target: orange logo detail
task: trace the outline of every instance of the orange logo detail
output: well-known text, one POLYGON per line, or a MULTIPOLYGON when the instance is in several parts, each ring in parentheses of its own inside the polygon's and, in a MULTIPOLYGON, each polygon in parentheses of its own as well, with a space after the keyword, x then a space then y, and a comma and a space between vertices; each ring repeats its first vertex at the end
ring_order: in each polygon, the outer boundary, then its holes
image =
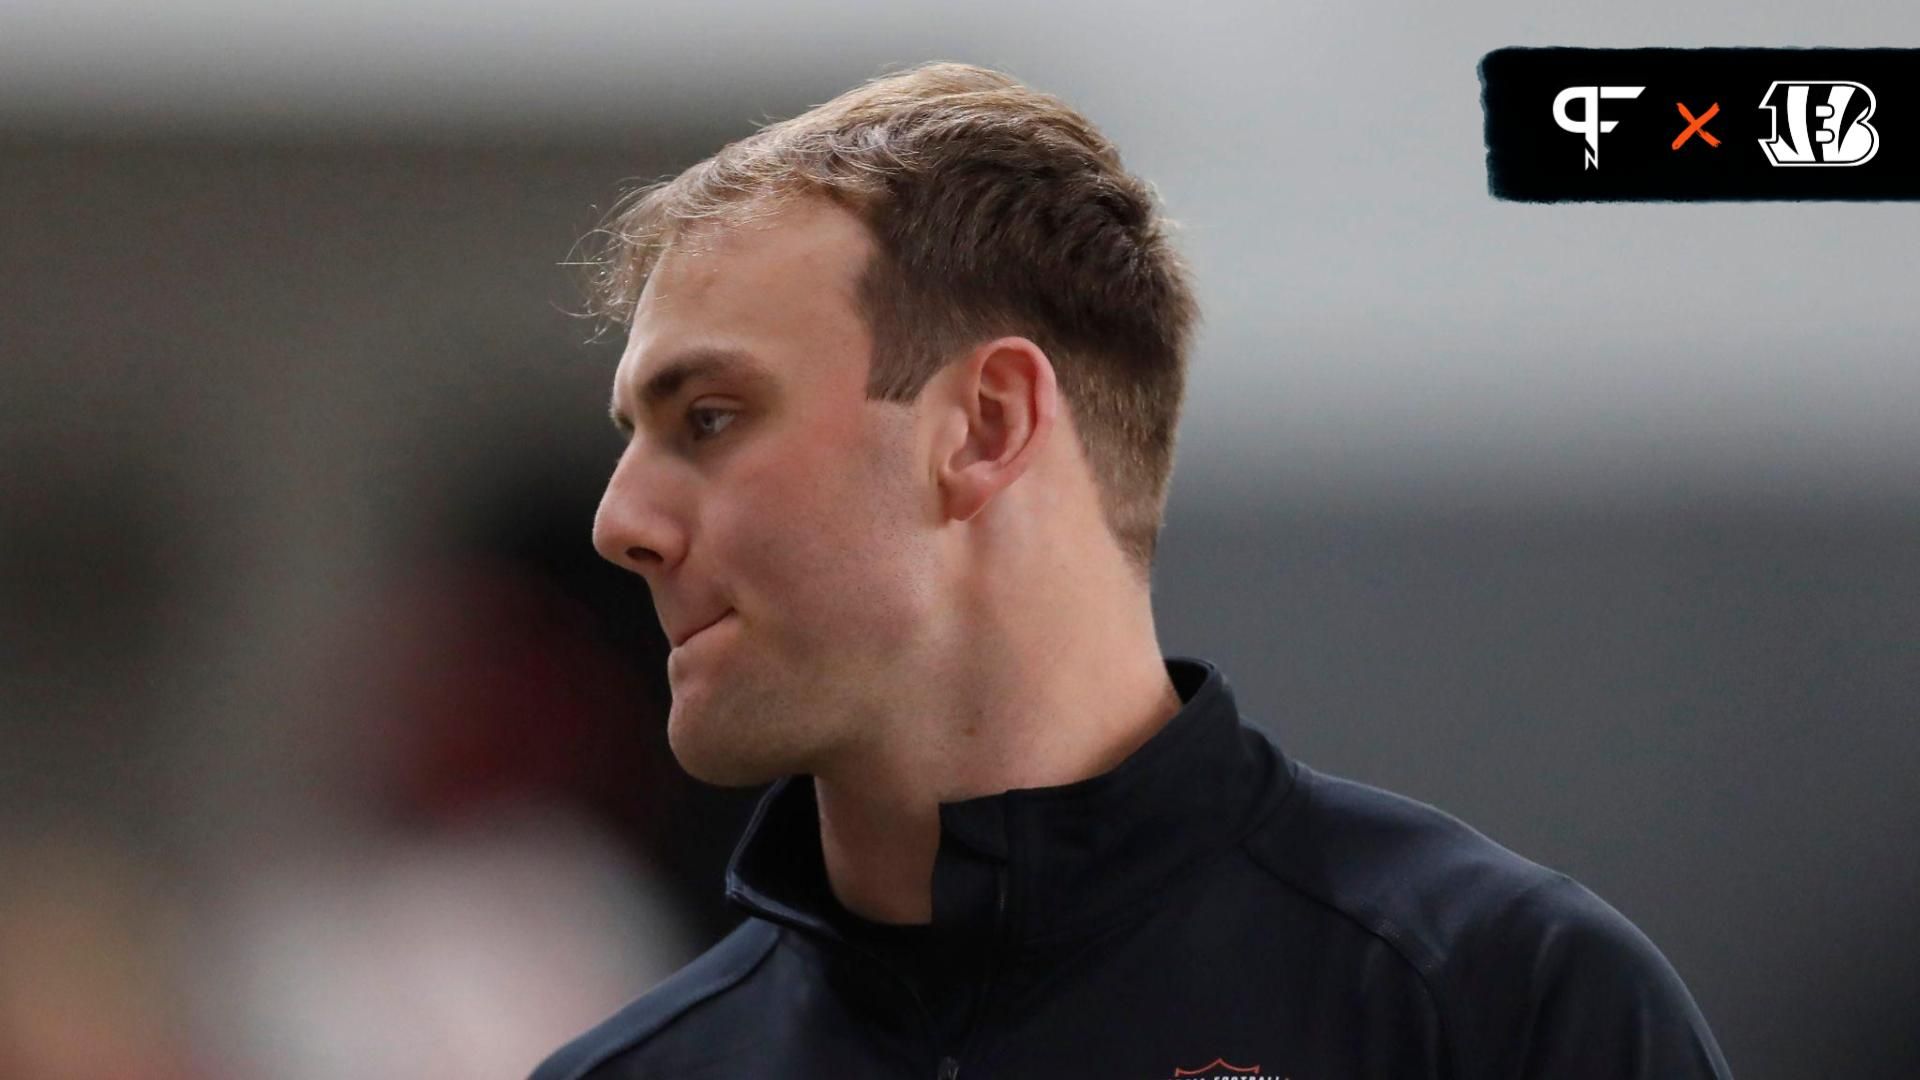
POLYGON ((1677 108, 1682 117, 1688 122, 1688 126, 1671 142, 1671 149, 1678 151, 1696 132, 1702 140, 1712 147, 1719 147, 1720 141, 1703 126, 1719 112, 1718 102, 1713 103, 1705 112, 1696 118, 1683 103, 1676 102, 1677 108))

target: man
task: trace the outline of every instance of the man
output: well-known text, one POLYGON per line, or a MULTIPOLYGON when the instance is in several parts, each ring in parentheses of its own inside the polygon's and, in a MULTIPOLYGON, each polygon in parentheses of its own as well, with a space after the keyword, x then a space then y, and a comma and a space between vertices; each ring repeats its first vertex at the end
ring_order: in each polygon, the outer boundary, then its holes
POLYGON ((671 642, 669 743, 690 774, 718 785, 772 784, 733 856, 726 893, 748 918, 719 945, 541 1066, 537 1079, 744 1077, 1502 1077, 1726 1077, 1726 1066, 1691 998, 1664 959, 1624 918, 1568 878, 1523 860, 1432 808, 1305 768, 1241 718, 1224 675, 1204 662, 1162 657, 1153 628, 1148 576, 1169 477, 1195 303, 1151 193, 1093 126, 1062 103, 991 71, 941 63, 880 79, 733 145, 617 211, 600 281, 608 310, 633 328, 614 380, 613 415, 629 439, 594 522, 596 549, 646 579, 671 642))

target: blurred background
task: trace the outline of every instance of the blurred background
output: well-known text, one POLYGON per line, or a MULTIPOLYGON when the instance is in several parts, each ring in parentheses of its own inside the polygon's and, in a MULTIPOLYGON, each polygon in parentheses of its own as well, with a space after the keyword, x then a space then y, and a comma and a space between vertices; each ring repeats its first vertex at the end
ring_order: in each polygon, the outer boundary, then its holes
POLYGON ((603 413, 619 340, 591 341, 567 255, 618 193, 885 70, 943 57, 1002 67, 1076 104, 1112 135, 1180 221, 1206 309, 1154 594, 1165 648, 1220 663, 1250 713, 1307 763, 1427 800, 1593 887, 1657 940, 1691 987, 1742 1078, 1920 1076, 1920 661, 1920 205, 1505 205, 1486 194, 1475 63, 1502 44, 1920 46, 1920 10, 1907 3, 1342 3, 1165 5, 634 4, 124 4, 14 0, 0 11, 0 1074, 3 1078, 512 1077, 724 934, 723 862, 757 795, 688 782, 665 749, 664 645, 643 585, 594 558, 589 518, 620 446, 603 413))

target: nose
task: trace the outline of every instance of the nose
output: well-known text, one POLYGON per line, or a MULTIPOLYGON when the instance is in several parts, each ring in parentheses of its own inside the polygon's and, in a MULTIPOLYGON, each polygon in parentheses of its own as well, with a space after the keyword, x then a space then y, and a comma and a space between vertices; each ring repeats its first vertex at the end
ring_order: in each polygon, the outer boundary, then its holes
POLYGON ((671 480, 658 470, 650 469, 633 445, 622 457, 606 487, 596 513, 593 528, 593 546, 601 556, 616 565, 646 577, 677 564, 684 553, 684 532, 674 508, 671 480))

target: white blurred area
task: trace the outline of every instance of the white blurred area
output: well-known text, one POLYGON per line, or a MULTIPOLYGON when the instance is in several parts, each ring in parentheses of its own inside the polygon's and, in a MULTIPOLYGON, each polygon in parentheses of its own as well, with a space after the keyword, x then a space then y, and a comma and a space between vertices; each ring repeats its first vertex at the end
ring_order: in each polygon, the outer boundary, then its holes
POLYGON ((1475 64, 1491 48, 1525 45, 1920 45, 1920 7, 1907 3, 1671 3, 900 4, 175 4, 15 1, 0 7, 0 976, 0 1080, 511 1077, 681 964, 726 928, 719 868, 753 793, 698 792, 665 755, 657 628, 643 587, 594 559, 587 528, 618 444, 603 416, 617 340, 590 342, 563 259, 624 182, 663 175, 878 72, 933 58, 998 65, 1082 107, 1164 195, 1200 282, 1204 313, 1155 595, 1167 649, 1212 657, 1303 761, 1427 799, 1595 887, 1653 935, 1689 982, 1742 1077, 1910 1077, 1920 1066, 1909 1003, 1920 946, 1920 804, 1911 763, 1920 753, 1920 306, 1913 302, 1920 204, 1512 206, 1487 196, 1475 64))
POLYGON ((525 1075, 555 1047, 688 960, 689 942, 679 916, 620 848, 575 814, 519 809, 511 817, 412 840, 376 832, 334 837, 332 850, 317 850, 309 837, 223 868, 226 877, 188 908, 169 895, 163 866, 144 865, 109 837, 45 836, 0 851, 9 879, 0 894, 0 1075, 38 1080, 189 1080, 224 1077, 464 1077, 525 1075))
POLYGON ((193 975, 203 1041, 231 1075, 329 1080, 343 1076, 452 1077, 526 1074, 558 1045, 688 960, 686 935, 673 933, 678 916, 620 848, 575 814, 521 810, 512 817, 421 841, 367 836, 329 858, 310 855, 287 866, 269 858, 251 861, 229 900, 200 931, 204 948, 193 975))

